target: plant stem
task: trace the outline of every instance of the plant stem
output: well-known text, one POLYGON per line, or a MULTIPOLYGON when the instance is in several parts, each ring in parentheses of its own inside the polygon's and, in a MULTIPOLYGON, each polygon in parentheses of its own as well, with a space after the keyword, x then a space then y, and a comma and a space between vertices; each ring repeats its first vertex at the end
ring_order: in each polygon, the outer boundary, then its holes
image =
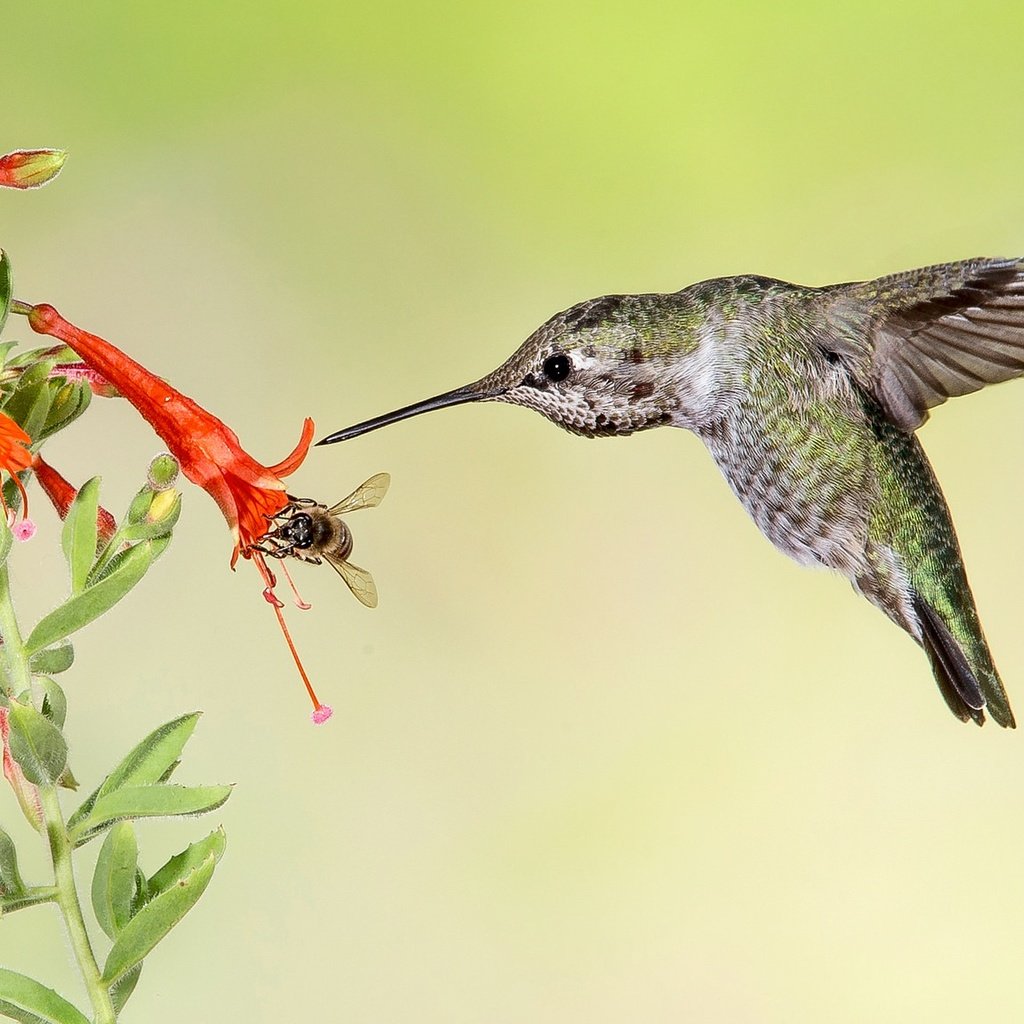
MULTIPOLYGON (((72 862, 72 847, 55 786, 39 786, 38 790, 54 869, 55 889, 54 898, 62 914, 74 955, 93 1006, 95 1024, 116 1024, 116 1015, 108 988, 101 980, 101 973, 92 950, 77 891, 72 862)), ((15 693, 31 689, 31 671, 11 599, 7 567, 5 563, 0 566, 0 634, 3 638, 3 656, 8 680, 15 693)))
POLYGON ((0 636, 3 640, 2 652, 6 681, 10 692, 16 694, 31 689, 31 675, 20 630, 18 626, 10 596, 7 563, 3 562, 0 566, 0 636))
POLYGON ((101 980, 101 973, 92 950, 76 887, 72 862, 72 849, 55 787, 39 787, 53 864, 57 892, 56 901, 61 911, 76 960, 93 1007, 95 1024, 116 1024, 116 1015, 108 988, 101 980))

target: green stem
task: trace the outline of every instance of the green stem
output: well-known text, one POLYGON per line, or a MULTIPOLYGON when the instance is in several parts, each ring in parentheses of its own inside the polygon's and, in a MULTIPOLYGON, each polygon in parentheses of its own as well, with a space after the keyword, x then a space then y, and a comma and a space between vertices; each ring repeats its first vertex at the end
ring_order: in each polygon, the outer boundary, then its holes
MULTIPOLYGON (((56 787, 39 785, 38 790, 54 869, 55 889, 54 898, 62 914, 74 955, 93 1006, 95 1024, 116 1024, 116 1015, 108 988, 101 980, 101 973, 92 950, 76 886, 72 862, 72 846, 65 823, 56 787)), ((3 638, 3 659, 7 677, 14 691, 19 692, 31 688, 31 672, 26 651, 11 599, 7 567, 5 563, 0 566, 0 634, 3 638)))
POLYGON ((3 666, 7 692, 17 694, 31 689, 31 674, 22 638, 14 612, 10 596, 8 571, 6 560, 0 566, 0 635, 3 639, 3 666))
POLYGON ((92 950, 77 891, 72 862, 72 850, 55 786, 39 788, 54 869, 57 893, 56 902, 62 914, 75 957, 93 1007, 95 1024, 116 1024, 116 1015, 108 988, 101 980, 101 973, 92 950))

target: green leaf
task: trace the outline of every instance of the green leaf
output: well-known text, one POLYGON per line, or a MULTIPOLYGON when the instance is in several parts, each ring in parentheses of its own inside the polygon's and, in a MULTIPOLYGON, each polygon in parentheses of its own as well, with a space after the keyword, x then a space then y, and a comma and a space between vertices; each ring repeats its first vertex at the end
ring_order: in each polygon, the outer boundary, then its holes
POLYGON ((53 397, 45 423, 37 434, 33 436, 35 442, 42 441, 63 429, 85 412, 91 402, 92 392, 88 384, 70 381, 58 387, 53 397))
POLYGON ((141 961, 120 977, 109 989, 115 1012, 118 1016, 135 989, 143 966, 141 961))
POLYGON ((149 541, 135 546, 126 553, 126 557, 109 576, 70 599, 42 619, 31 633, 25 645, 29 655, 48 647, 86 625, 108 611, 130 591, 142 578, 152 563, 153 552, 149 541))
POLYGON ((55 389, 50 381, 45 381, 37 391, 23 418, 19 421, 27 434, 35 441, 39 440, 44 425, 48 417, 55 392, 55 389))
POLYGON ((129 753, 106 778, 99 788, 98 795, 103 795, 126 785, 139 786, 159 782, 169 767, 177 762, 185 745, 191 736, 202 712, 192 712, 166 723, 154 730, 132 749, 129 753))
POLYGON ((97 543, 97 515, 100 479, 95 476, 82 485, 71 506, 65 521, 62 533, 62 547, 70 569, 72 594, 79 594, 85 589, 87 577, 96 557, 97 543))
POLYGON ((12 913, 33 906, 56 901, 57 896, 55 887, 39 886, 25 889, 22 893, 9 896, 0 894, 0 915, 12 913))
POLYGON ((32 979, 13 971, 0 968, 0 1012, 14 1020, 29 1024, 89 1024, 88 1019, 75 1007, 52 990, 32 979))
POLYGON ((186 786, 154 784, 143 786, 127 786, 97 797, 89 814, 68 830, 76 847, 87 841, 114 821, 147 817, 162 817, 204 814, 222 805, 231 793, 231 786, 186 786))
POLYGON ((33 707, 16 701, 11 703, 9 714, 10 735, 9 740, 10 752, 21 768, 27 781, 36 785, 51 785, 57 782, 65 768, 68 754, 66 743, 59 729, 33 707))
POLYGON ((52 679, 43 675, 39 679, 44 695, 42 712, 57 728, 62 729, 66 718, 67 703, 65 694, 60 686, 52 679))
MULTIPOLYGON (((17 348, 17 342, 12 341, 0 343, 0 367, 6 368, 9 362, 8 357, 13 349, 17 348)), ((5 258, 0 249, 0 261, 5 258)), ((4 326, 0 321, 0 330, 4 326)), ((0 269, 0 276, 4 272, 0 269)), ((10 269, 8 264, 8 270, 10 269)))
POLYGON ((3 404, 3 411, 21 425, 31 437, 36 438, 30 427, 29 420, 38 421, 37 430, 45 420, 52 398, 48 377, 55 361, 51 358, 42 360, 26 368, 19 378, 16 389, 3 404))
POLYGON ((8 314, 13 288, 11 265, 5 251, 0 250, 0 330, 2 330, 8 314))
POLYGON ((211 855, 218 863, 226 849, 226 837, 223 828, 218 828, 203 839, 188 846, 185 850, 169 859, 148 881, 148 898, 151 899, 179 882, 211 855))
POLYGON ((141 869, 137 869, 136 874, 135 892, 133 898, 131 910, 132 916, 148 901, 149 896, 148 883, 145 875, 141 869))
POLYGON ((93 907, 98 923, 111 940, 115 940, 132 916, 131 909, 135 891, 138 851, 134 828, 130 821, 123 821, 114 825, 108 833, 100 850, 94 872, 91 893, 93 907))
POLYGON ((30 669, 35 674, 58 674, 70 668, 74 661, 74 649, 70 642, 65 641, 57 645, 38 652, 30 658, 30 669))
POLYGON ((4 830, 0 827, 0 893, 7 896, 20 895, 25 889, 24 883, 20 875, 17 860, 17 852, 14 842, 4 830))
MULTIPOLYGON (((135 549, 144 545, 138 545, 119 551, 106 561, 99 560, 90 573, 87 583, 87 588, 91 588, 101 583, 119 571, 132 554, 135 549)), ((105 551, 110 550, 111 545, 121 546, 127 539, 125 526, 122 524, 113 538, 109 541, 105 551)), ((152 555, 152 546, 150 550, 152 555)))
POLYGON ((73 828, 90 813, 97 798, 127 784, 138 786, 164 781, 177 762, 184 746, 192 735, 201 713, 194 712, 179 717, 155 729, 136 745, 107 776, 101 784, 68 819, 68 828, 73 828))
POLYGON ((130 921, 118 937, 108 956, 101 980, 108 985, 116 981, 139 963, 196 903, 210 881, 216 862, 212 853, 205 861, 171 888, 152 899, 130 921))

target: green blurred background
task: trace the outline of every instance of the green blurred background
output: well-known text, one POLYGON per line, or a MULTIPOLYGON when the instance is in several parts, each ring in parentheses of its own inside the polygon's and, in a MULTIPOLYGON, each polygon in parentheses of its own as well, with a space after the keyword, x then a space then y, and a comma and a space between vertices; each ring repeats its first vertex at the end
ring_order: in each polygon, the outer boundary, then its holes
MULTIPOLYGON (((147 868, 222 820, 229 850, 205 899, 149 961, 124 1020, 418 1022, 1012 1020, 1024 1015, 1019 972, 1024 943, 1024 736, 959 724, 946 711, 917 646, 840 581, 793 566, 759 537, 695 437, 669 429, 602 444, 574 438, 519 408, 456 408, 310 455, 294 488, 333 501, 380 469, 394 476, 384 505, 353 517, 357 561, 374 571, 382 601, 373 613, 356 604, 329 570, 296 572, 314 611, 289 615, 309 668, 336 717, 317 730, 250 565, 228 572, 229 536, 213 502, 189 485, 173 547, 134 598, 82 635, 68 687, 74 773, 89 785, 147 729, 188 709, 205 709, 180 778, 238 783, 231 801, 211 819, 141 827, 147 868)), ((2 244, 11 254, 20 298, 53 301, 68 317, 108 337, 231 423, 256 457, 273 463, 293 447, 305 414, 324 432, 465 382, 494 367, 552 312, 606 291, 672 290, 702 278, 748 271, 816 284, 869 277, 951 258, 1024 252, 1023 6, 1000 3, 721 4, 279 3, 6 5, 3 149, 53 144, 71 151, 62 179, 42 192, 2 195, 2 244)), ((1020 623, 1023 385, 1011 384, 943 407, 921 433, 954 512, 986 629, 1019 715, 1024 711, 1024 644, 1020 623)), ((69 477, 104 474, 105 503, 120 512, 160 444, 125 403, 100 402, 48 451, 69 477)), ((38 975, 81 1002, 56 914, 28 910, 0 924, 0 962, 38 975)), ((56 526, 38 501, 39 537, 15 553, 16 584, 26 620, 56 603, 63 581, 56 526)), ((0 819, 16 828, 16 804, 3 787, 0 819)))

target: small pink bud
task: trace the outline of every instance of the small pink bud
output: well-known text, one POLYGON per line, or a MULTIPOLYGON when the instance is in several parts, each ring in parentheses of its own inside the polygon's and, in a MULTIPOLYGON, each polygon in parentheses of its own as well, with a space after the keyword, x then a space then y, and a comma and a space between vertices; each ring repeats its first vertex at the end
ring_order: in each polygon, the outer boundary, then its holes
POLYGON ((62 167, 67 155, 64 150, 41 149, 37 150, 17 150, 0 157, 0 186, 12 187, 21 189, 36 188, 48 182, 58 174, 62 167))
POLYGON ((14 538, 20 542, 25 542, 31 539, 36 533, 36 524, 30 519, 24 518, 14 524, 12 531, 14 538))
POLYGON ((333 714, 333 709, 328 705, 322 704, 318 704, 312 713, 312 721, 317 725, 322 724, 328 720, 333 714))

